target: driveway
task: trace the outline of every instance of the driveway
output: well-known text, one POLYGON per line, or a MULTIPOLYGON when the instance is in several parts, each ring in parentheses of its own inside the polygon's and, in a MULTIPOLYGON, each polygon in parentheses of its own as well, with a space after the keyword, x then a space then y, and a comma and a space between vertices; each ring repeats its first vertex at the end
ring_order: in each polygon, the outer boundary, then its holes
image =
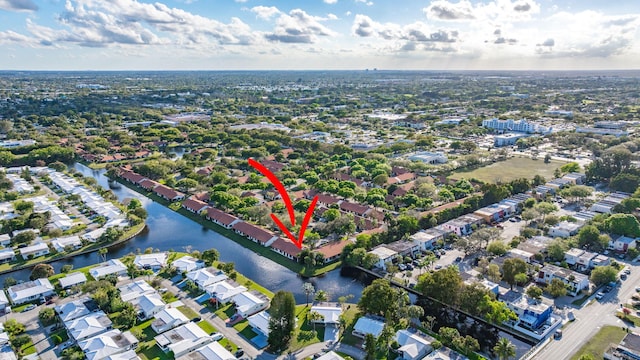
POLYGON ((39 305, 35 309, 25 312, 5 314, 3 321, 5 322, 9 319, 14 319, 19 322, 26 325, 26 333, 30 336, 41 359, 46 360, 54 360, 58 358, 54 351, 56 346, 51 342, 45 328, 41 326, 38 318, 38 314, 41 309, 45 307, 45 305, 39 305))

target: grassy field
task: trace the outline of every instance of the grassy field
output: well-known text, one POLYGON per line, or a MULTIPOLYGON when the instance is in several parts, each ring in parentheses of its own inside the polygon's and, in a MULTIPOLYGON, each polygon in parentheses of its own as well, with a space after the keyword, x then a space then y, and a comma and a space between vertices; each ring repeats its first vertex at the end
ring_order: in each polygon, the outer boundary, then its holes
POLYGON ((323 341, 324 337, 324 326, 316 325, 314 330, 314 327, 307 319, 310 310, 310 306, 300 305, 296 305, 296 311, 297 325, 289 350, 296 351, 309 345, 323 341))
POLYGON ((524 158, 512 158, 507 160, 494 163, 493 164, 470 171, 455 172, 450 177, 456 179, 460 179, 464 178, 469 179, 474 178, 488 183, 507 182, 519 178, 524 178, 531 179, 538 174, 549 180, 553 178, 555 169, 566 163, 553 160, 546 164, 542 159, 538 160, 534 160, 522 157, 524 158))
POLYGON ((627 333, 619 327, 615 326, 604 326, 599 332, 590 339, 587 342, 570 360, 579 360, 580 356, 584 354, 591 354, 594 359, 602 359, 604 352, 611 343, 619 343, 627 333))

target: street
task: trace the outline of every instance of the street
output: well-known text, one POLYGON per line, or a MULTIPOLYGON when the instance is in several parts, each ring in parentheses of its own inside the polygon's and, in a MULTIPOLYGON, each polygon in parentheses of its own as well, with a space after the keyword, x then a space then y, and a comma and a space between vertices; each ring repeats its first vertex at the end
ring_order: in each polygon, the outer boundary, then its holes
MULTIPOLYGON (((635 287, 640 281, 640 266, 634 264, 626 263, 631 269, 631 273, 626 280, 622 282, 621 286, 615 288, 600 300, 595 300, 595 295, 591 295, 591 303, 585 306, 581 309, 572 309, 577 320, 567 324, 563 330, 563 335, 561 339, 557 340, 553 340, 534 356, 532 359, 538 359, 542 360, 553 359, 568 359, 599 331, 601 327, 606 325, 623 326, 628 326, 615 316, 615 311, 620 308, 620 303, 624 303, 628 301, 631 295, 635 293, 635 287)), ((631 331, 635 330, 631 327, 631 331)))

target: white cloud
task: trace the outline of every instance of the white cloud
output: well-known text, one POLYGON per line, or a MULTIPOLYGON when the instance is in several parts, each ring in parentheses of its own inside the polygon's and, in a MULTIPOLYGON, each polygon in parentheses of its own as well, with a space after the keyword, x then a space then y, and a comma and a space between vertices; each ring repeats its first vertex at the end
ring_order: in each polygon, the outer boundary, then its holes
POLYGON ((355 0, 356 3, 362 3, 368 6, 371 6, 375 4, 371 1, 365 0, 355 0))
POLYGON ((323 0, 324 3, 329 4, 335 4, 339 1, 337 0, 323 0))
POLYGON ((307 14, 304 10, 299 9, 295 9, 286 14, 281 14, 276 21, 276 27, 272 33, 264 34, 267 40, 286 43, 313 43, 317 41, 319 36, 326 37, 334 36, 337 34, 320 23, 326 19, 307 14))
POLYGON ((446 0, 436 0, 423 10, 429 19, 445 21, 487 21, 496 23, 528 20, 540 12, 540 5, 533 0, 496 0, 485 3, 472 4, 469 0, 462 0, 456 3, 446 0))
POLYGON ((10 11, 38 11, 38 6, 31 0, 0 0, 0 9, 10 11))
POLYGON ((276 15, 281 13, 279 9, 278 8, 273 6, 269 7, 263 6, 257 6, 252 8, 251 9, 252 12, 256 13, 257 17, 264 20, 268 20, 272 17, 276 15))
POLYGON ((340 19, 334 14, 330 13, 328 14, 327 15, 327 19, 330 20, 336 20, 340 19))

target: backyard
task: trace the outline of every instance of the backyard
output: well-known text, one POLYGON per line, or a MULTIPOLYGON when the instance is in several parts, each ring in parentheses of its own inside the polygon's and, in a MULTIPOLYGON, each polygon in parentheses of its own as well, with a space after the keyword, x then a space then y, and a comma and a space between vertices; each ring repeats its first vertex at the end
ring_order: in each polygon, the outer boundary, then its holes
POLYGON ((456 179, 477 179, 485 182, 494 183, 500 182, 504 183, 519 178, 524 178, 531 179, 536 175, 542 175, 546 180, 550 180, 554 178, 554 170, 566 163, 559 161, 553 160, 546 164, 543 160, 535 160, 524 158, 511 158, 507 160, 494 163, 490 165, 469 171, 454 172, 450 177, 456 179))
POLYGON ((605 326, 584 345, 582 347, 570 360, 578 360, 584 354, 588 354, 592 355, 594 359, 602 359, 603 355, 607 348, 611 343, 617 344, 622 340, 627 333, 622 328, 615 326, 605 326))

